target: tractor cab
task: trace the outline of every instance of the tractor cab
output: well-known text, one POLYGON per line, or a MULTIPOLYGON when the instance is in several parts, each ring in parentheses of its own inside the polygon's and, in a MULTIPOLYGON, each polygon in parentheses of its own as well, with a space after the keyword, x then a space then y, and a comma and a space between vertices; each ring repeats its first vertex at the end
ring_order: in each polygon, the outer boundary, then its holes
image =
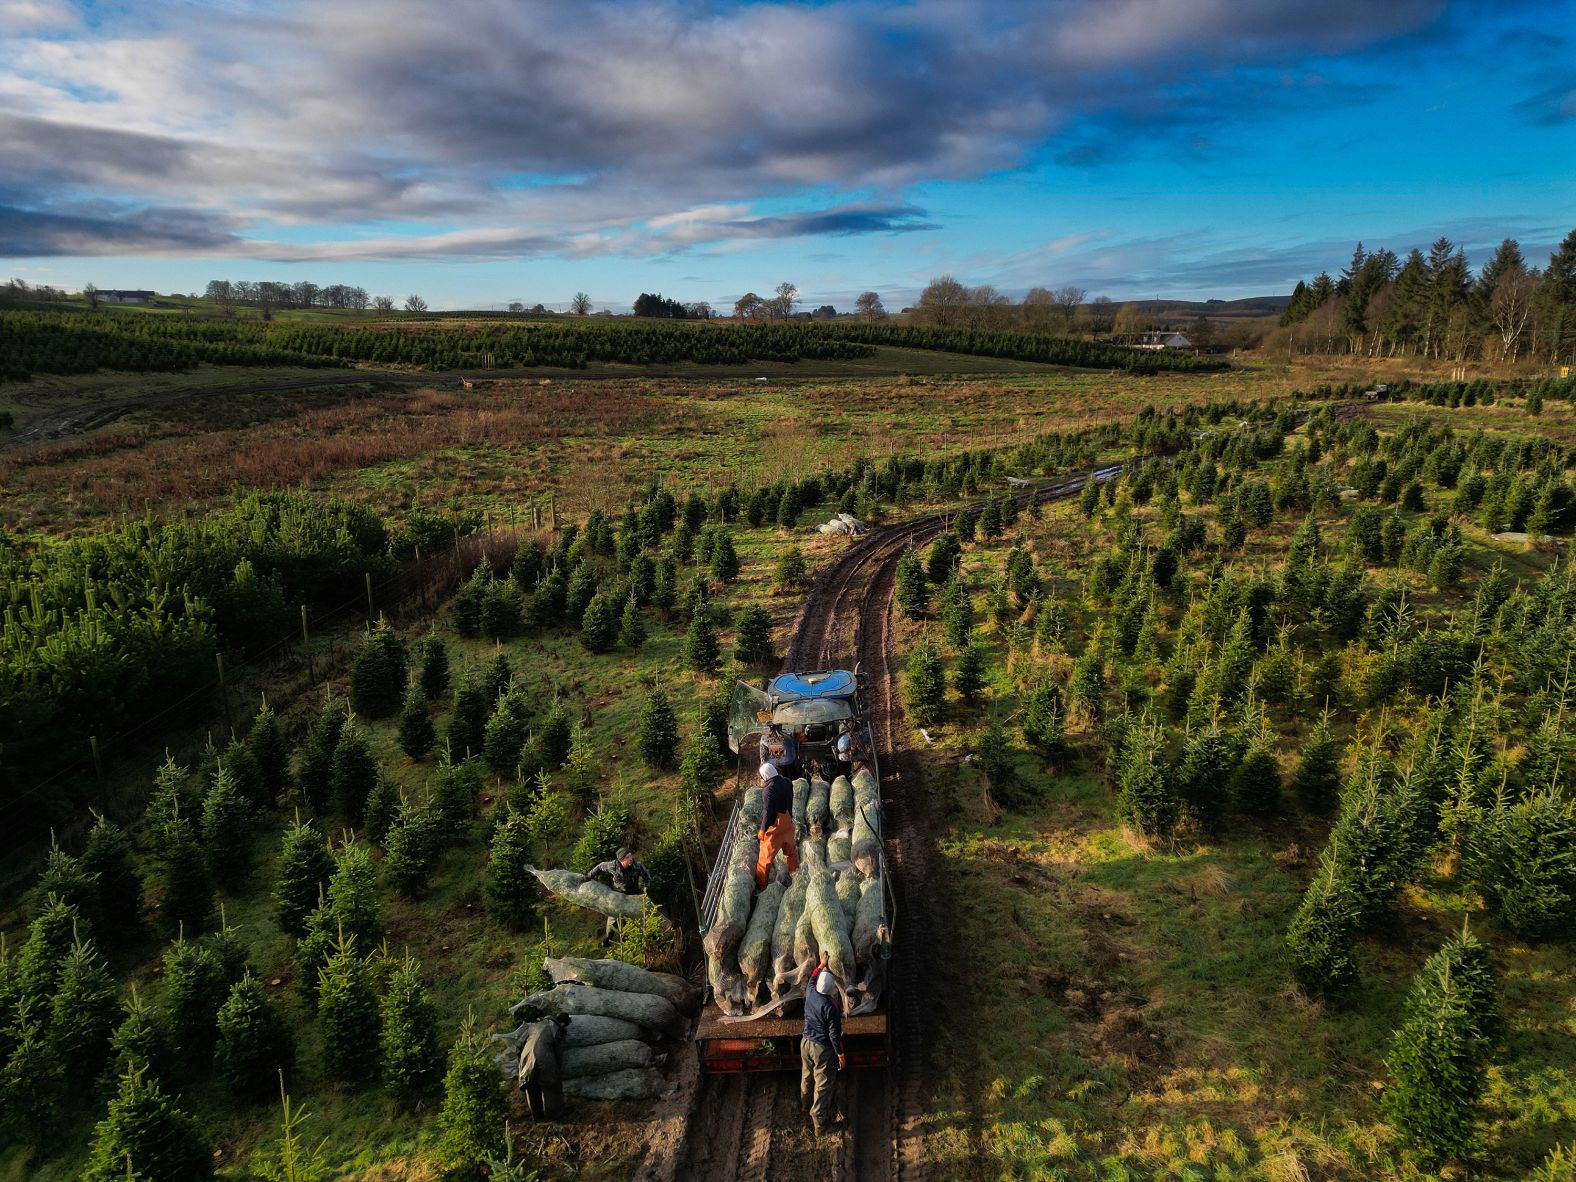
POLYGON ((831 762, 839 736, 848 734, 856 757, 868 758, 872 742, 865 714, 862 681, 857 672, 834 670, 783 674, 771 679, 763 689, 741 681, 737 684, 730 709, 729 746, 735 754, 746 755, 753 735, 757 755, 786 767, 808 767, 808 761, 831 762))

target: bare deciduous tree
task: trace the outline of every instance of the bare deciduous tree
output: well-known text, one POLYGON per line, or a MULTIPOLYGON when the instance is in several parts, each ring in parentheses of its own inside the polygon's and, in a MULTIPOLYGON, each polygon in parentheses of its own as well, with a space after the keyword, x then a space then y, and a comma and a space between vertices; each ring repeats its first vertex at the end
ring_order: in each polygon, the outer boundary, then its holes
POLYGON ((1524 266, 1517 265, 1508 270, 1499 278, 1490 297, 1489 307, 1491 320, 1501 340, 1501 360, 1515 357, 1519 352, 1519 340, 1529 321, 1537 282, 1524 266))
POLYGON ((507 307, 507 311, 513 314, 523 313, 525 309, 524 303, 517 301, 511 301, 507 307))
POLYGON ((1113 334, 1117 340, 1130 344, 1148 328, 1148 321, 1135 304, 1123 304, 1116 312, 1113 324, 1113 334))
POLYGON ((374 308, 378 311, 386 312, 392 310, 394 306, 393 298, 385 295, 380 295, 375 298, 373 302, 374 308))
POLYGON ((932 279, 919 297, 918 308, 923 318, 939 328, 957 324, 968 301, 968 290, 951 275, 943 275, 932 279))
POLYGON ((92 282, 85 284, 82 290, 82 294, 90 310, 97 310, 100 304, 100 299, 99 290, 92 282))
POLYGON ((368 294, 364 288, 357 286, 349 289, 347 301, 349 307, 358 311, 363 311, 368 307, 369 299, 368 294))
POLYGON ((794 307, 799 300, 799 292, 795 285, 790 282, 784 282, 777 285, 775 289, 775 296, 768 302, 770 313, 774 319, 787 320, 792 315, 794 307))
POLYGON ((1086 298, 1086 290, 1068 284, 1056 290, 1054 298, 1062 320, 1062 330, 1070 333, 1076 314, 1086 298))
POLYGON ((986 328, 1001 327, 1008 318, 1011 305, 1009 298, 997 290, 993 285, 985 284, 969 290, 967 304, 964 310, 964 318, 971 327, 986 328))
POLYGON ((1046 332, 1051 328, 1055 314, 1055 298, 1049 290, 1043 287, 1037 286, 1030 288, 1025 294, 1021 307, 1023 325, 1026 330, 1037 332, 1046 332))
POLYGON ((766 312, 765 302, 756 293, 747 292, 737 300, 734 306, 734 315, 741 320, 753 320, 761 318, 766 312))
POLYGON ((858 296, 855 301, 857 311, 867 319, 872 321, 882 319, 886 313, 880 295, 874 291, 865 291, 858 296))
POLYGON ((428 311, 428 304, 422 297, 417 294, 413 293, 408 295, 404 303, 404 307, 406 311, 416 313, 428 311))
POLYGON ((570 309, 576 316, 585 316, 592 310, 592 298, 586 293, 582 291, 575 294, 570 305, 570 309))

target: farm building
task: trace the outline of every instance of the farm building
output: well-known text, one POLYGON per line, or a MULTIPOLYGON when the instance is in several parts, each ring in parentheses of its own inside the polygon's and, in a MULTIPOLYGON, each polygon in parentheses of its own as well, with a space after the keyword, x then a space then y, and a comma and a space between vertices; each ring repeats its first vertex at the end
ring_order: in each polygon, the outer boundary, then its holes
POLYGON ((97 292, 98 299, 106 303, 129 304, 153 304, 157 298, 156 292, 147 290, 118 290, 104 289, 97 292))
POLYGON ((1149 332, 1140 335, 1134 343, 1134 347, 1153 350, 1172 349, 1193 349, 1193 344, 1186 336, 1178 332, 1149 332))

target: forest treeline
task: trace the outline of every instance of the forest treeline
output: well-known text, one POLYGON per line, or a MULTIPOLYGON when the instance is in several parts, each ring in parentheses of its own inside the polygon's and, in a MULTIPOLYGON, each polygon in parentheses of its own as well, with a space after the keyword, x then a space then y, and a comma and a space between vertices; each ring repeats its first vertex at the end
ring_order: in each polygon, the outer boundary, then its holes
POLYGON ((1476 358, 1497 361, 1525 358, 1569 364, 1576 356, 1576 233, 1575 229, 1557 246, 1543 269, 1529 265, 1517 240, 1506 238, 1475 275, 1464 248, 1441 236, 1426 252, 1414 248, 1404 260, 1388 248, 1369 252, 1359 242, 1347 267, 1336 278, 1324 272, 1310 282, 1298 282, 1281 322, 1289 346, 1305 351, 1344 352, 1374 356, 1414 356, 1462 361, 1476 358))
POLYGON ((122 313, 0 311, 0 380, 24 380, 36 373, 69 374, 101 371, 182 371, 200 364, 252 366, 344 366, 361 363, 431 369, 560 367, 581 369, 591 364, 732 364, 857 359, 872 356, 878 344, 1059 364, 1147 372, 1222 368, 1223 363, 1181 354, 1129 349, 1099 343, 1025 333, 937 327, 922 328, 876 323, 756 323, 726 326, 678 322, 615 322, 597 319, 562 322, 437 324, 352 326, 306 322, 284 323, 122 313))

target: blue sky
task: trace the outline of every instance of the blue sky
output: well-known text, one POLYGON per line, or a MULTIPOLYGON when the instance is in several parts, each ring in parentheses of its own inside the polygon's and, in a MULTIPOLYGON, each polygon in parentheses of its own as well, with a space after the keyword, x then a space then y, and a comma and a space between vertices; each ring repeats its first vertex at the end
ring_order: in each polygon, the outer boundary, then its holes
POLYGON ((711 0, 342 0, 316 5, 249 0, 0 0, 0 273, 60 285, 196 290, 215 277, 358 284, 377 294, 421 293, 435 308, 566 302, 578 289, 620 311, 643 289, 726 307, 742 292, 794 281, 807 303, 845 306, 868 287, 898 308, 941 272, 1017 295, 1031 285, 1084 287, 1091 297, 1229 297, 1287 291, 1298 278, 1341 265, 1357 239, 1403 252, 1443 234, 1465 244, 1476 265, 1503 236, 1517 237, 1535 264, 1576 224, 1576 3, 1458 3, 1447 0, 1023 0, 808 4, 711 0))

